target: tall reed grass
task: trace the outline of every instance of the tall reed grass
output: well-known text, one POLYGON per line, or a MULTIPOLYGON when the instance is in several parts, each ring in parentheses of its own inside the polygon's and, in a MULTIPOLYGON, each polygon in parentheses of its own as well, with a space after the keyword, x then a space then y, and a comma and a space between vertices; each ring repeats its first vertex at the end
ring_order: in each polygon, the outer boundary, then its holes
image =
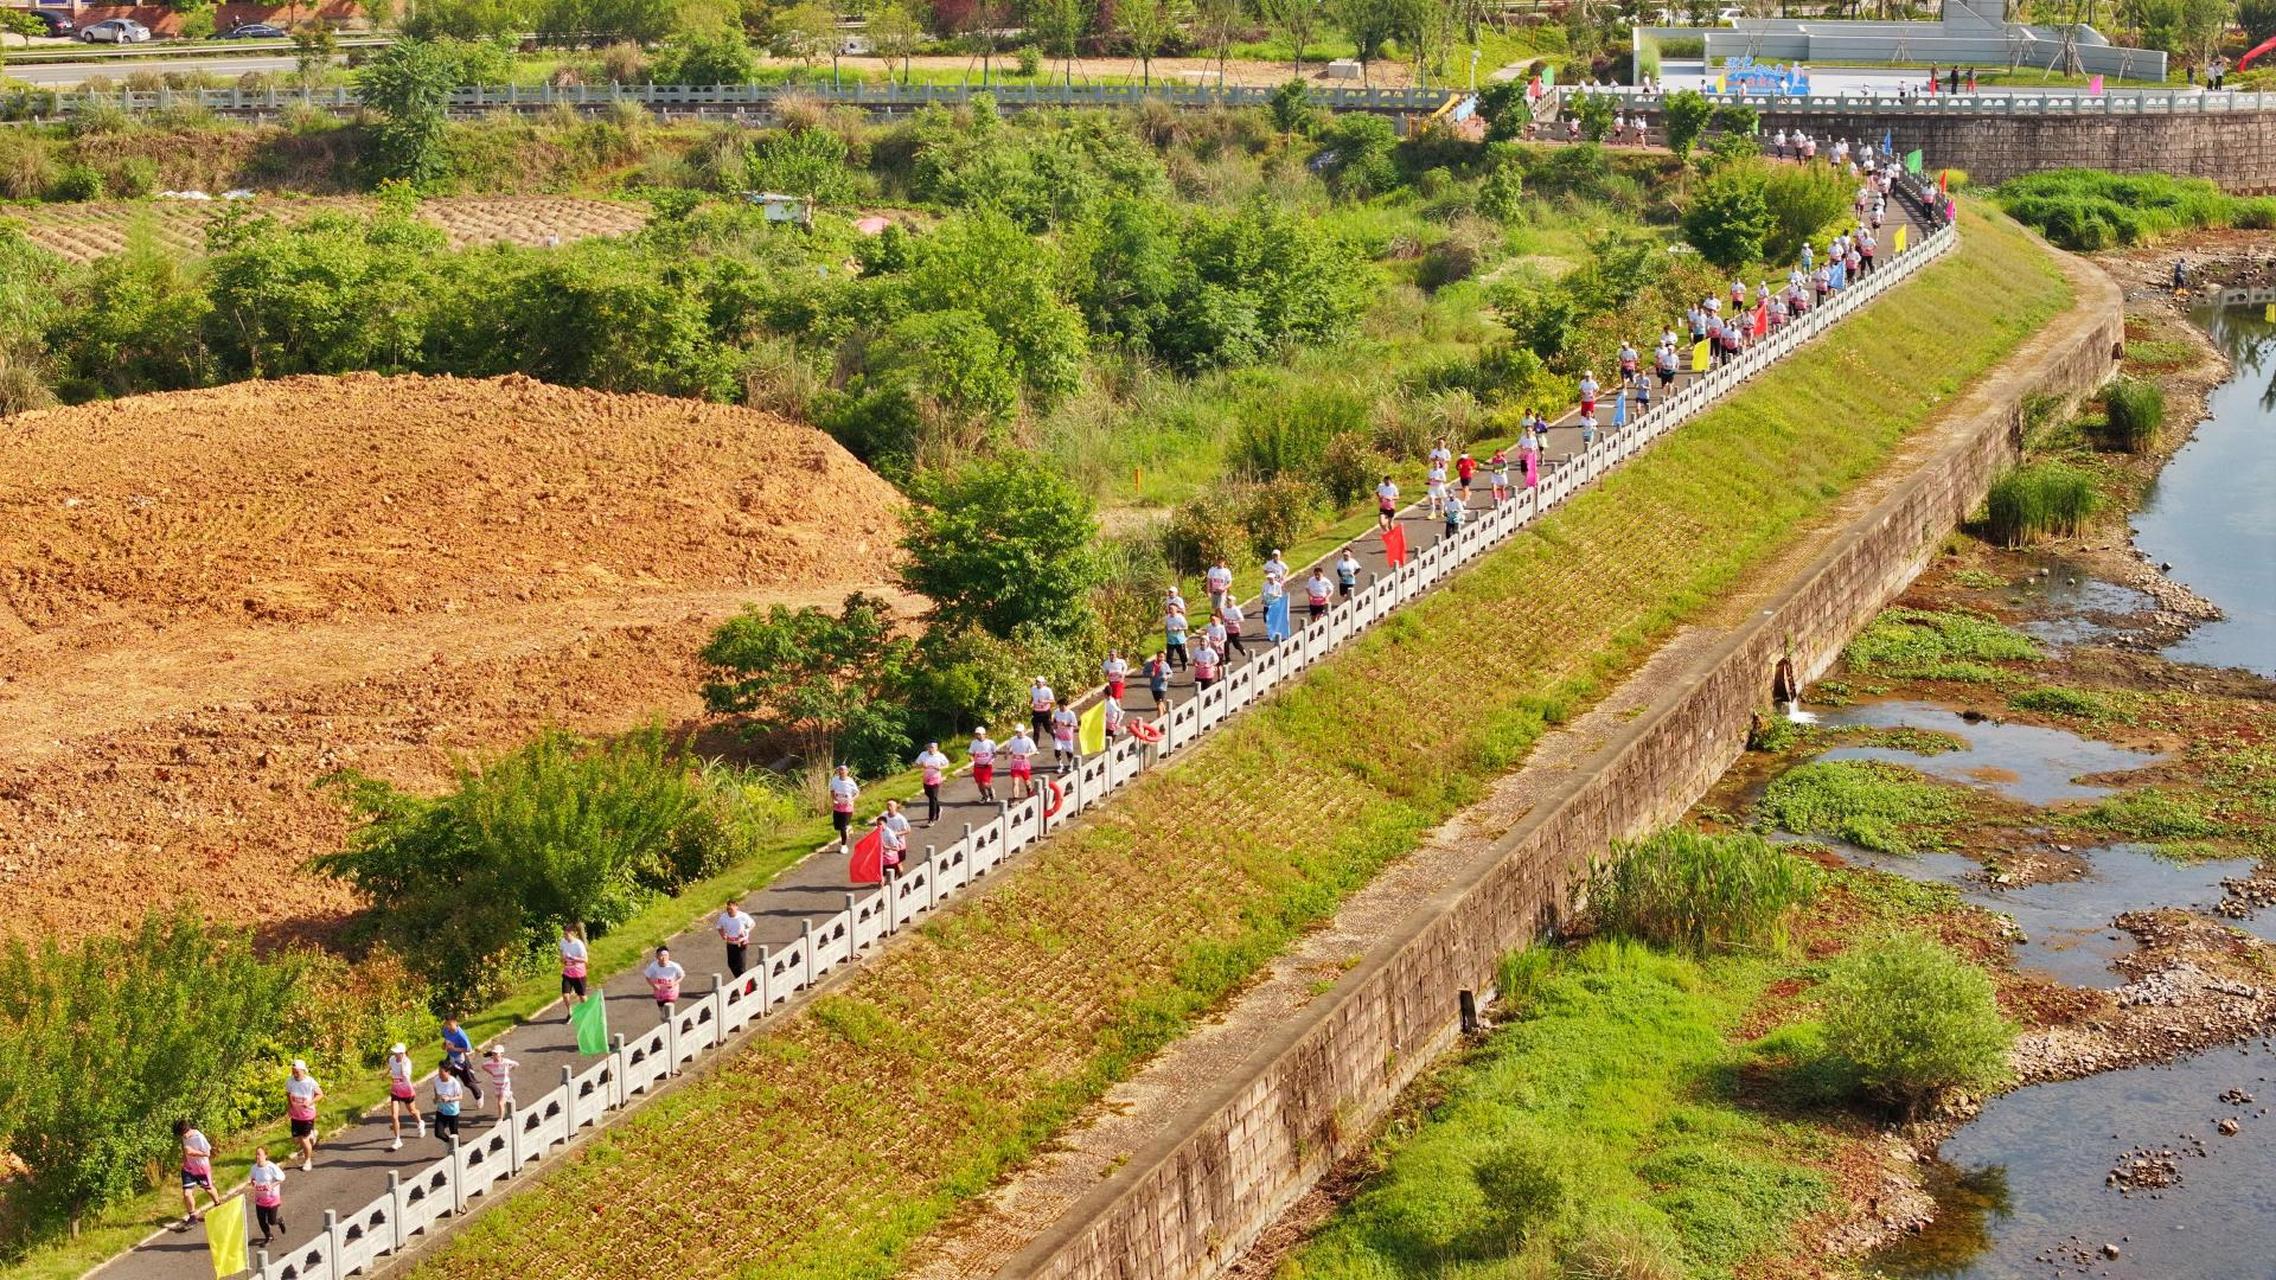
POLYGON ((1713 835, 1672 827, 1638 842, 1615 841, 1612 859, 1592 874, 1587 884, 1588 908, 1602 929, 1693 953, 1780 945, 1787 913, 1814 898, 1821 880, 1816 868, 1749 833, 1713 835))
POLYGON ((2165 407, 2161 389, 2156 383, 2136 377, 2122 377, 2112 384, 2105 395, 2106 420, 2105 435, 2112 446, 2136 454, 2149 452, 2155 448, 2164 425, 2165 407))
POLYGON ((2061 462, 2044 461, 2013 468, 1994 481, 1988 497, 1988 535, 1992 541, 2009 548, 2027 546, 2051 538, 2079 534, 2101 503, 2090 474, 2061 462))

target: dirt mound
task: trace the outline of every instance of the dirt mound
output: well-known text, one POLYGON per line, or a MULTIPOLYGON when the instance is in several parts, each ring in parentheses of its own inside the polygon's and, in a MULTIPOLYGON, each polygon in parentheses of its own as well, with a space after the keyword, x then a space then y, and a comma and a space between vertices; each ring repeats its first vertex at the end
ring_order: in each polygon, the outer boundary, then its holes
MULTIPOLYGON (((4 220, 16 222, 30 241, 68 260, 84 262, 124 251, 134 230, 144 228, 158 245, 180 254, 203 254, 207 224, 236 202, 153 200, 29 205, 8 209, 4 220)), ((489 196, 481 197, 435 197, 420 202, 418 217, 445 232, 453 248, 505 243, 529 246, 635 232, 645 224, 649 211, 646 205, 603 200, 546 196, 489 196)), ((359 197, 262 198, 253 202, 254 211, 292 224, 326 211, 369 212, 375 202, 359 197)))
POLYGON ((322 928, 354 905, 336 885, 300 870, 307 857, 338 845, 347 819, 314 779, 346 766, 418 788, 442 784, 454 755, 508 746, 549 722, 599 732, 659 715, 680 724, 698 716, 696 650, 718 621, 748 602, 834 603, 851 589, 885 590, 898 528, 899 495, 819 432, 752 411, 652 396, 611 396, 514 379, 478 380, 360 377, 295 379, 133 399, 0 421, 0 889, 12 902, 0 936, 83 932, 190 895, 221 916, 287 929, 322 928))

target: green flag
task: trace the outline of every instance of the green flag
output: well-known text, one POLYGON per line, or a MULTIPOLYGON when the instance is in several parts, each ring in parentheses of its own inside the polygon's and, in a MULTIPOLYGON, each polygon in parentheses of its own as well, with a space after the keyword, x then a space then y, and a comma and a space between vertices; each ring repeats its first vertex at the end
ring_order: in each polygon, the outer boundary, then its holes
POLYGON ((577 1048, 581 1054, 598 1055, 609 1052, 609 1035, 605 1007, 605 997, 597 993, 594 997, 582 1001, 571 1010, 571 1022, 575 1031, 577 1048))
POLYGON ((1918 175, 1922 172, 1923 164, 1923 154, 1918 148, 1908 152, 1904 158, 1904 162, 1908 173, 1918 175))

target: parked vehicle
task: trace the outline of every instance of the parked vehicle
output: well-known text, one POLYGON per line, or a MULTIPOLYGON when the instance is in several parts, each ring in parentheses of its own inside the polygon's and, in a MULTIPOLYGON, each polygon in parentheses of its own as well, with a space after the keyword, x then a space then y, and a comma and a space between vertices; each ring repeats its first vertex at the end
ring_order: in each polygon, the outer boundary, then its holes
POLYGON ((61 10, 43 9, 33 9, 32 16, 44 25, 47 35, 53 37, 68 37, 76 34, 76 26, 70 14, 61 10))
POLYGON ((146 26, 130 19, 110 19, 95 23, 79 31, 77 36, 81 41, 90 43, 103 42, 121 44, 148 42, 152 37, 152 31, 146 26))
POLYGON ((272 23, 262 22, 247 22, 239 25, 226 33, 216 32, 212 39, 279 39, 288 38, 289 34, 284 28, 272 23))

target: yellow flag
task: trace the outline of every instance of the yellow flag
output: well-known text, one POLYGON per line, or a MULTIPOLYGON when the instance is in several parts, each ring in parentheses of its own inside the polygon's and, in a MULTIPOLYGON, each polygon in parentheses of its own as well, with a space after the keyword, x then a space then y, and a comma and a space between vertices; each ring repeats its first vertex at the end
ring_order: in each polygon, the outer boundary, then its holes
POLYGON ((1893 240, 1893 252, 1900 253, 1905 251, 1907 243, 1909 227, 1901 224, 1896 230, 1893 240))
POLYGON ((215 1277, 219 1280, 248 1270, 250 1266, 248 1255, 248 1233, 244 1198, 234 1195, 208 1212, 205 1218, 206 1232, 215 1277))
POLYGON ((2267 304, 2264 310, 2264 322, 2271 323, 2276 323, 2276 302, 2272 302, 2267 304))
POLYGON ((1709 340, 1702 340, 1693 348, 1691 363, 1691 372, 1704 372, 1709 368, 1711 357, 1709 340))
POLYGON ((1080 753, 1086 755, 1098 754, 1106 749, 1106 710, 1103 700, 1083 713, 1078 725, 1077 746, 1080 753))

